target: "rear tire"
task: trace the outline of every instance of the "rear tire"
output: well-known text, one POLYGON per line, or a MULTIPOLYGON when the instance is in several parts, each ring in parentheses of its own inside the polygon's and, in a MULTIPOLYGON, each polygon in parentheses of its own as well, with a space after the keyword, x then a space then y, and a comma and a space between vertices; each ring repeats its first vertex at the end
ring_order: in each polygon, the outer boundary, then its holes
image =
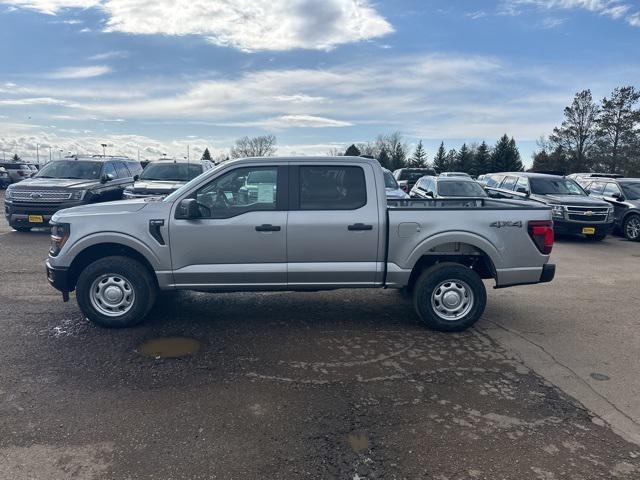
POLYGON ((155 303, 157 288, 154 280, 148 269, 141 263, 131 258, 122 256, 111 256, 97 260, 86 267, 79 276, 76 287, 77 302, 81 310, 88 320, 100 326, 107 328, 125 328, 139 324, 145 317, 155 303))
POLYGON ((486 290, 480 277, 472 269, 456 263, 438 263, 421 273, 413 289, 414 308, 419 316, 428 327, 434 330, 445 332, 454 332, 466 330, 478 320, 486 308, 486 290))
POLYGON ((640 215, 636 214, 632 214, 627 216, 623 223, 622 230, 623 235, 629 240, 634 241, 640 241, 640 215))

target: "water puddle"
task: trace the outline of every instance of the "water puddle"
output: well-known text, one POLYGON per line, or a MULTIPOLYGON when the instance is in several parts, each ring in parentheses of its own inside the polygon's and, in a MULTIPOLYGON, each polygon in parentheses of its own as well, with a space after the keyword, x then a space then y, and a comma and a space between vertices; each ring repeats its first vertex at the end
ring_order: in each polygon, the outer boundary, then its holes
POLYGON ((136 351, 142 355, 156 359, 169 358, 178 358, 196 354, 201 349, 201 343, 194 339, 185 337, 163 337, 149 340, 140 345, 136 351))
POLYGON ((367 436, 359 434, 348 434, 348 440, 349 444, 353 451, 357 453, 361 453, 369 449, 369 440, 367 436))

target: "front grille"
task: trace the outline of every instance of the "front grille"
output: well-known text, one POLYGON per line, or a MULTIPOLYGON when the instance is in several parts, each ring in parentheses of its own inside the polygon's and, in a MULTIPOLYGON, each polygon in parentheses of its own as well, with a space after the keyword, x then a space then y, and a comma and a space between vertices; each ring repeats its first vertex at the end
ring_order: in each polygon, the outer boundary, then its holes
POLYGON ((55 205, 48 204, 42 203, 21 203, 13 202, 11 212, 13 214, 21 214, 25 215, 32 214, 52 215, 61 208, 55 205))
POLYGON ((72 193, 64 191, 44 190, 13 190, 11 193, 11 199, 22 202, 62 202, 71 199, 72 193))
POLYGON ((585 207, 567 206, 568 219, 572 221, 588 223, 601 223, 606 222, 609 210, 607 207, 585 207))

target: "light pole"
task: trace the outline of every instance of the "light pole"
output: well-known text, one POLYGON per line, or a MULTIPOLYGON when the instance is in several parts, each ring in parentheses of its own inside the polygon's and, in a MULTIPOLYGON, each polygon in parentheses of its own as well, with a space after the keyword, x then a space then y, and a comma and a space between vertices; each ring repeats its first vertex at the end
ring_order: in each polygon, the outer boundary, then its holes
POLYGON ((62 159, 62 154, 63 150, 61 149, 59 149, 59 158, 62 159))
POLYGON ((103 157, 106 157, 106 150, 107 144, 102 143, 101 145, 103 149, 103 157))

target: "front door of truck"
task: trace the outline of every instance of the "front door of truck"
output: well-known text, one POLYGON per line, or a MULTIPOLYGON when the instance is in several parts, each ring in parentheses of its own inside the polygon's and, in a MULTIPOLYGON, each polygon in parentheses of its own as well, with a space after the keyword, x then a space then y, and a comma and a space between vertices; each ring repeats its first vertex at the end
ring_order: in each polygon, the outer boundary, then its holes
POLYGON ((376 185, 372 166, 365 164, 356 166, 329 162, 325 165, 311 165, 302 163, 290 166, 290 209, 287 226, 288 286, 303 288, 317 286, 373 286, 376 276, 379 246, 379 226, 382 222, 379 217, 376 185))
POLYGON ((200 218, 188 220, 176 219, 174 213, 169 230, 172 262, 175 285, 193 288, 245 289, 286 286, 286 243, 287 223, 286 194, 287 166, 262 165, 244 166, 225 171, 186 197, 195 198, 199 204, 200 218))

